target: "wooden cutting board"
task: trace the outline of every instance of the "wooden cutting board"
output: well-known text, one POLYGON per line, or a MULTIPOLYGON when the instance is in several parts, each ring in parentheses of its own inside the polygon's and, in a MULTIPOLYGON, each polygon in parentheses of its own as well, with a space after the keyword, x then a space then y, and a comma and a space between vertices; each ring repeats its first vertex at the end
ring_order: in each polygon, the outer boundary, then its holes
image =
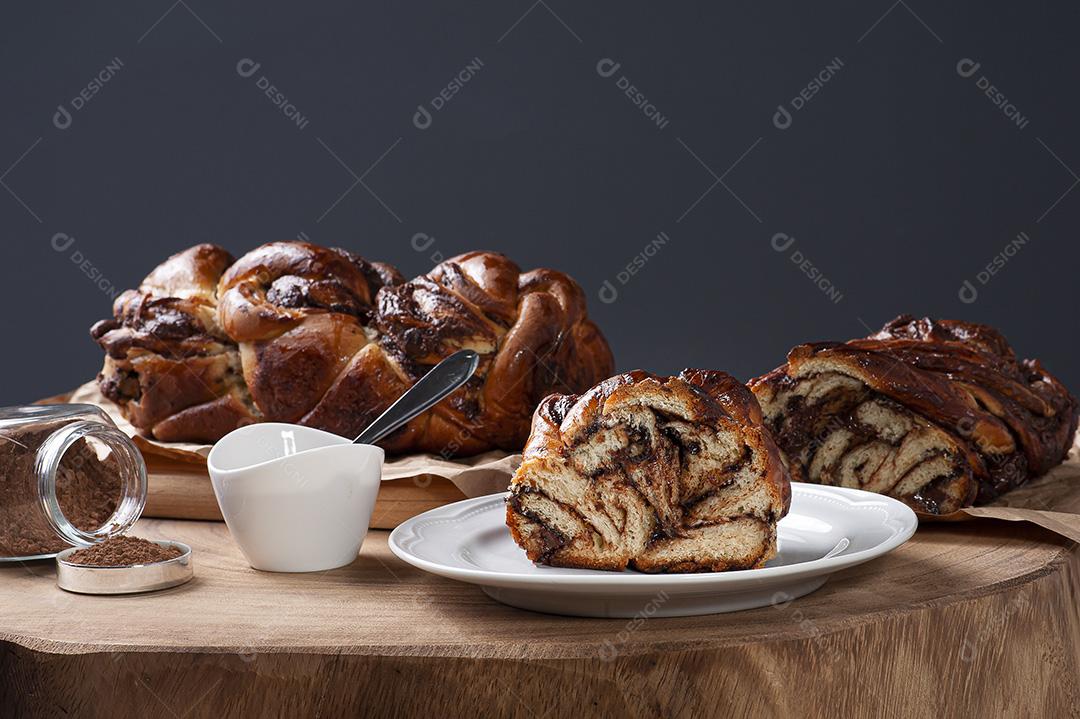
POLYGON ((142 520, 135 531, 144 536, 182 540, 194 549, 195 580, 162 593, 123 597, 69 595, 54 587, 54 568, 47 562, 0 567, 0 705, 8 716, 152 717, 289 716, 518 717, 897 716, 1070 716, 1080 707, 1080 558, 1076 544, 1032 525, 982 519, 954 526, 927 525, 906 545, 884 558, 838 573, 818 591, 794 602, 732 614, 670 619, 602 620, 549 616, 498 605, 475 587, 426 574, 401 562, 388 551, 386 531, 371 531, 357 561, 343 569, 311 574, 272 574, 248 569, 223 523, 142 520))
MULTIPOLYGON (((205 465, 182 462, 159 455, 143 452, 148 474, 148 494, 144 517, 223 521, 205 465)), ((413 478, 385 481, 381 484, 371 522, 371 528, 392 529, 404 520, 428 510, 467 498, 450 480, 434 475, 421 475, 413 478)), ((39 400, 37 404, 54 404, 66 402, 71 396, 70 392, 39 400)))
MULTIPOLYGON (((209 475, 204 467, 153 455, 146 455, 148 478, 148 496, 144 516, 159 518, 178 518, 222 521, 222 517, 218 506, 209 475)), ((465 495, 450 481, 433 475, 423 475, 418 478, 385 481, 381 484, 371 522, 372 528, 391 529, 406 519, 439 506, 464 499, 465 495)))

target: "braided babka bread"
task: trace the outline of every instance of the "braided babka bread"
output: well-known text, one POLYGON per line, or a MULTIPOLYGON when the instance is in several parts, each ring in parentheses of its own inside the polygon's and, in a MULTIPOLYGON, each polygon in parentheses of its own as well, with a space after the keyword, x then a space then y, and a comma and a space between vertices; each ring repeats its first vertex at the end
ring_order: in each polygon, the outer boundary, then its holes
POLYGON ((762 567, 776 552, 776 522, 786 514, 790 501, 790 482, 774 442, 763 426, 759 405, 746 387, 722 371, 685 370, 677 377, 659 377, 639 370, 607 379, 580 396, 551 395, 538 405, 521 466, 513 477, 506 516, 512 535, 532 561, 556 566, 616 570, 629 567, 646 572, 698 572, 762 567))
POLYGON ((498 253, 473 252, 447 260, 425 275, 406 282, 394 267, 367 261, 344 250, 320 247, 306 242, 272 242, 234 260, 223 248, 201 244, 171 257, 151 273, 137 290, 125 291, 114 303, 114 318, 97 323, 90 332, 108 354, 98 384, 140 431, 159 440, 212 442, 238 426, 257 421, 281 421, 308 425, 353 437, 442 358, 464 347, 480 353, 480 367, 467 385, 381 443, 391 452, 428 451, 457 456, 498 448, 519 451, 527 435, 531 413, 539 399, 553 391, 582 391, 612 372, 613 362, 607 343, 586 314, 585 294, 569 276, 546 268, 523 273, 511 260, 498 253))
POLYGON ((1077 403, 1062 385, 1035 360, 1019 361, 1003 336, 992 327, 964 322, 900 316, 869 337, 842 343, 801 344, 790 351, 786 364, 750 383, 795 480, 859 488, 891 495, 926 514, 948 514, 970 504, 987 502, 1060 463, 1068 452, 1077 424, 1077 403))

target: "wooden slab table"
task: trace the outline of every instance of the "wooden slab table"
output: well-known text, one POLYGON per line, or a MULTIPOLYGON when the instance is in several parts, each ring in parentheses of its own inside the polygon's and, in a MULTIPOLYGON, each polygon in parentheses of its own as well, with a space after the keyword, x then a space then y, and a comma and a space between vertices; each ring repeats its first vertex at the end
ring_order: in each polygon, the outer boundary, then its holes
POLYGON ((816 593, 791 603, 733 614, 674 619, 594 620, 542 615, 505 607, 487 598, 479 588, 427 575, 397 560, 387 548, 387 531, 372 531, 357 561, 342 570, 296 575, 261 573, 248 568, 222 523, 143 519, 135 531, 142 536, 181 540, 193 546, 196 578, 187 585, 160 593, 121 597, 79 596, 56 589, 51 562, 0 567, 0 703, 4 716, 152 717, 235 716, 451 716, 548 717, 577 716, 920 716, 985 715, 1070 716, 1080 708, 1080 561, 1076 544, 1031 525, 989 521, 923 527, 912 541, 886 558, 838 574, 816 593))

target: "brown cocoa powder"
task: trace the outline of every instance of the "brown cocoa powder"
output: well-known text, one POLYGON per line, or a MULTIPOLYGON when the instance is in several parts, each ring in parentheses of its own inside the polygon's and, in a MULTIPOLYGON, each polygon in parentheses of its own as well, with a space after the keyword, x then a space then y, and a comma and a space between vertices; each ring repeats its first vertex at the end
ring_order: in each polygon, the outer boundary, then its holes
MULTIPOLYGON (((37 478, 34 468, 34 452, 28 450, 36 447, 65 422, 55 422, 0 436, 0 557, 15 557, 54 553, 70 546, 51 529, 38 499, 37 478)), ((65 515, 74 525, 85 531, 95 530, 108 520, 115 510, 120 494, 120 483, 116 459, 110 456, 103 460, 99 459, 95 448, 82 439, 71 446, 62 459, 57 474, 57 496, 59 504, 65 515)))
POLYGON ((121 567, 154 563, 176 558, 182 554, 181 550, 174 546, 163 546, 145 539, 124 535, 117 535, 90 547, 73 552, 65 561, 82 565, 104 567, 121 567))

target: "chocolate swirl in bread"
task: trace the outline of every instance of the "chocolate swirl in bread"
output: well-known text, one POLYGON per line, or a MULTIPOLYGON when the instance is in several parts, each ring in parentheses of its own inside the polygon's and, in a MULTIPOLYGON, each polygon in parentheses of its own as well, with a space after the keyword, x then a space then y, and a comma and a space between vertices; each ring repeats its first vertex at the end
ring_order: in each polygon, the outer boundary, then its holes
POLYGON ((1062 385, 1035 360, 1018 360, 1004 337, 992 327, 965 322, 900 316, 872 336, 843 343, 803 344, 792 349, 785 365, 750 382, 795 480, 860 488, 888 494, 927 514, 949 514, 964 506, 990 501, 1063 461, 1077 426, 1077 403, 1062 385))
POLYGON ((514 538, 532 561, 556 566, 619 570, 630 567, 647 572, 689 572, 755 568, 776 555, 776 522, 787 513, 790 501, 789 479, 773 441, 763 426, 760 408, 746 387, 722 371, 685 370, 677 377, 658 377, 639 370, 607 379, 580 396, 552 395, 537 407, 522 464, 513 478, 505 518, 514 538))
POLYGON ((97 323, 90 332, 108 354, 99 380, 101 389, 141 431, 162 441, 214 441, 239 425, 257 421, 294 422, 353 437, 442 358, 465 347, 482 356, 477 375, 462 389, 382 443, 390 451, 432 451, 450 456, 471 454, 494 448, 519 449, 528 434, 529 417, 538 399, 553 391, 581 391, 612 372, 613 360, 606 341, 586 314, 584 293, 570 277, 548 269, 523 273, 511 260, 497 253, 473 252, 447 260, 427 274, 406 283, 394 267, 367 261, 348 252, 301 242, 272 242, 235 261, 224 249, 202 244, 171 257, 148 276, 139 289, 126 291, 114 304, 114 318, 97 323))

